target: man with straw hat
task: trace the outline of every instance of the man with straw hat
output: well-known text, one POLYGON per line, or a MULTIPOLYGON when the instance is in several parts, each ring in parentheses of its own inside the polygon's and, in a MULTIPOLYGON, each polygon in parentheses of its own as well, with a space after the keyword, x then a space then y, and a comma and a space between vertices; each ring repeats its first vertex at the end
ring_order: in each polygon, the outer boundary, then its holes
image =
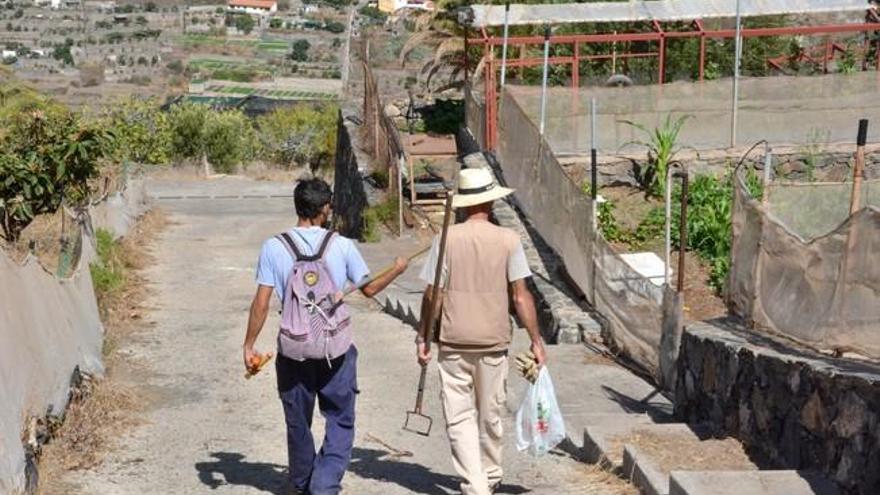
MULTIPOLYGON (((442 295, 439 301, 430 301, 439 250, 439 240, 435 238, 433 247, 421 273, 421 278, 428 286, 423 295, 422 314, 433 304, 441 305, 438 338, 439 346, 438 357, 443 408, 455 469, 464 480, 460 486, 464 495, 489 495, 500 485, 502 477, 502 412, 505 402, 509 347, 512 335, 509 313, 511 301, 531 340, 531 350, 539 367, 546 359, 533 299, 525 281, 531 274, 518 233, 490 223, 493 202, 510 194, 513 190, 499 186, 488 169, 465 169, 460 172, 458 192, 454 195, 452 206, 464 212, 465 221, 449 228, 441 285, 442 295)), ((427 322, 422 320, 417 339, 417 355, 423 366, 431 360, 430 345, 425 340, 427 322)))

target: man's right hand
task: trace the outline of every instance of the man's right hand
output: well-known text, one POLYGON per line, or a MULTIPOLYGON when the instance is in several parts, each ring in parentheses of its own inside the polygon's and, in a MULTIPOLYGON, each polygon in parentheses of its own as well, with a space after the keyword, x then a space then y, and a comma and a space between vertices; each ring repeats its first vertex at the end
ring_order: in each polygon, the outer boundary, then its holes
POLYGON ((253 372, 254 368, 253 363, 255 357, 259 359, 259 354, 255 351, 253 347, 249 346, 244 346, 243 351, 243 355, 245 370, 249 373, 253 372))
POLYGON ((417 342, 417 360, 421 366, 426 366, 431 360, 431 356, 430 345, 426 342, 417 342))
POLYGON ((547 360, 546 354, 543 342, 539 341, 533 341, 530 349, 534 356, 537 364, 540 367, 545 365, 547 360))

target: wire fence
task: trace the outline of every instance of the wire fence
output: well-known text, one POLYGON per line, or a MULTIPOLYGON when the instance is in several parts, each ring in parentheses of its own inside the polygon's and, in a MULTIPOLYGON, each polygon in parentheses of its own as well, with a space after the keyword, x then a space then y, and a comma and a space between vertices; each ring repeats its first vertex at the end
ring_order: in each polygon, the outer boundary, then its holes
MULTIPOLYGON (((603 335, 613 347, 662 383, 672 384, 663 374, 671 368, 665 360, 675 358, 675 354, 667 356, 660 352, 665 339, 664 332, 680 336, 683 299, 666 285, 658 285, 638 272, 621 257, 602 236, 594 222, 594 209, 592 201, 566 173, 547 140, 513 94, 506 90, 503 95, 499 120, 499 159, 506 183, 516 189, 516 199, 540 234, 562 259, 569 277, 603 319, 603 335)), ((673 335, 671 348, 677 349, 673 335)))
POLYGON ((880 266, 875 262, 880 242, 880 180, 864 181, 861 186, 861 208, 850 215, 850 202, 854 187, 852 182, 820 183, 775 182, 766 185, 763 199, 752 197, 741 174, 736 177, 733 216, 733 239, 728 296, 728 304, 733 313, 745 319, 756 331, 779 335, 821 350, 856 353, 880 360, 880 306, 876 303, 880 290, 880 266))
POLYGON ((384 107, 376 78, 371 67, 370 43, 365 37, 361 44, 361 58, 364 74, 363 124, 361 138, 365 149, 372 159, 372 165, 373 171, 386 176, 388 180, 389 193, 400 194, 401 173, 405 173, 402 164, 406 164, 406 151, 394 120, 384 112, 384 107))

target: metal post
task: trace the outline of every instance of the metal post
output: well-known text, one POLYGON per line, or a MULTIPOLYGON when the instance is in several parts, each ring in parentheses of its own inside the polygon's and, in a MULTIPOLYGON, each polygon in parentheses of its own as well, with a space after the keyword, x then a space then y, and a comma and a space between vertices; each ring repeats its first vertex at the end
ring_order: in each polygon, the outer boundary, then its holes
POLYGON ((736 142, 737 114, 738 108, 739 87, 740 67, 742 51, 741 20, 741 0, 736 0, 736 22, 735 45, 735 56, 733 82, 732 110, 730 136, 730 146, 735 148, 736 142))
POLYGON ((404 220, 403 219, 403 193, 402 188, 403 184, 402 173, 403 167, 405 167, 407 162, 405 158, 405 152, 399 155, 398 154, 397 165, 397 190, 398 212, 398 238, 402 237, 404 220))
POLYGON ((767 190, 771 180, 772 166, 772 151, 769 145, 769 143, 765 143, 764 165, 763 176, 763 182, 764 192, 762 195, 763 199, 768 197, 767 190))
MULTIPOLYGON (((467 25, 465 25, 463 34, 464 38, 464 79, 467 84, 469 80, 469 29, 467 25)), ((490 45, 487 49, 491 49, 490 45)))
POLYGON ((699 80, 703 82, 705 75, 705 67, 706 45, 706 37, 704 32, 700 37, 700 47, 699 70, 699 80))
POLYGON ((542 83, 540 122, 539 133, 543 138, 545 127, 546 107, 548 78, 549 58, 550 32, 550 26, 545 24, 544 31, 544 51, 542 83))
POLYGON ((597 155, 597 132, 596 128, 597 116, 597 106, 596 99, 594 96, 591 100, 591 154, 591 196, 594 203, 594 217, 595 215, 595 201, 597 200, 598 190, 597 155))
POLYGON ((681 198, 680 229, 680 239, 677 282, 677 291, 682 294, 684 289, 686 252, 687 240, 687 204, 688 198, 689 180, 687 170, 676 173, 682 182, 681 198))
POLYGON ((510 3, 506 1, 505 7, 503 34, 502 55, 501 72, 500 87, 503 89, 505 85, 506 77, 506 69, 508 49, 509 29, 509 19, 510 3))
POLYGON ((668 287, 669 283, 671 258, 671 202, 672 180, 672 167, 667 167, 666 176, 666 182, 667 186, 665 192, 665 224, 664 228, 665 234, 665 240, 664 253, 665 259, 664 282, 668 287))
POLYGON ((853 173, 853 184, 851 196, 850 216, 861 208, 861 199, 860 201, 862 179, 865 160, 865 146, 867 137, 868 119, 860 119, 857 137, 857 148, 855 157, 855 161, 853 173))

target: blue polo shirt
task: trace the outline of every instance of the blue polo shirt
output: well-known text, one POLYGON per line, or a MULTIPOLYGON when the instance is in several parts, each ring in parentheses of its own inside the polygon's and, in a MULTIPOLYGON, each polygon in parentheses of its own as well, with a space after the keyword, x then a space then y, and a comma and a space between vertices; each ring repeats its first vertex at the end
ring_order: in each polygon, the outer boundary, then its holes
MULTIPOLYGON (((369 270, 354 241, 337 234, 324 256, 328 269, 337 290, 343 290, 347 283, 356 284, 369 277, 369 270)), ((263 243, 256 270, 256 280, 259 285, 273 287, 276 295, 282 299, 288 278, 293 266, 294 260, 280 239, 273 237, 263 243)), ((316 254, 322 242, 329 231, 320 227, 295 227, 288 232, 304 256, 316 254)))

